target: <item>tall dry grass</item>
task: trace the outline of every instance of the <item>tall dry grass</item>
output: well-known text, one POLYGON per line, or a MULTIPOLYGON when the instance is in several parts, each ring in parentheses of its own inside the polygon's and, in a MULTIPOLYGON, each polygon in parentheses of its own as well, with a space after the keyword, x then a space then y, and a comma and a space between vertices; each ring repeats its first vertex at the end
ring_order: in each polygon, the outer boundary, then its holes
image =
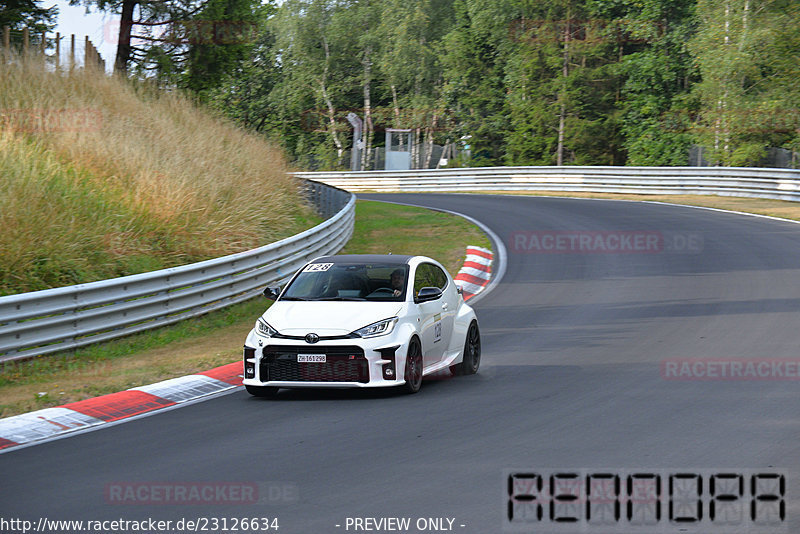
POLYGON ((199 108, 180 94, 163 92, 91 71, 69 75, 46 72, 37 61, 5 65, 0 72, 0 295, 89 281, 186 263, 246 250, 292 234, 309 225, 312 212, 302 202, 295 180, 287 176, 288 166, 280 150, 199 108))

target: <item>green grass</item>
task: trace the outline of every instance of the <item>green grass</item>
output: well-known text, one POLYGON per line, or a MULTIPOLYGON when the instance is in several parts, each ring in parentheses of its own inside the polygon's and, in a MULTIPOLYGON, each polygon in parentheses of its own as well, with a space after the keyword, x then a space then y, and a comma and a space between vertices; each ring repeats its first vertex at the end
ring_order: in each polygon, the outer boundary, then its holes
POLYGON ((124 79, 89 70, 69 75, 46 71, 40 63, 23 60, 5 64, 0 71, 0 270, 0 295, 59 287, 185 264, 252 249, 307 229, 311 211, 300 196, 299 182, 287 173, 291 170, 279 148, 194 104, 179 93, 138 89, 124 79))
MULTIPOLYGON (((257 318, 270 304, 265 298, 258 298, 175 324, 69 352, 38 357, 25 361, 0 364, 0 418, 46 407, 58 405, 205 370, 238 360, 245 336, 257 318)), ((427 255, 440 261, 454 275, 463 262, 467 245, 490 247, 490 240, 481 230, 460 217, 424 209, 376 202, 357 201, 354 235, 342 253, 385 253, 427 255)))
POLYGON ((454 275, 463 263, 466 245, 474 245, 491 248, 491 241, 479 228, 462 218, 449 214, 420 208, 390 204, 380 202, 358 201, 354 234, 342 253, 357 253, 426 255, 439 261, 454 275))
POLYGON ((126 358, 138 353, 166 346, 173 343, 200 336, 204 336, 217 330, 248 321, 254 323, 256 318, 268 307, 269 302, 262 298, 256 298, 203 315, 149 331, 142 332, 111 341, 91 345, 71 351, 49 355, 39 356, 29 360, 0 364, 0 388, 25 381, 31 383, 44 382, 55 376, 59 376, 96 367, 100 363, 119 358, 126 358))

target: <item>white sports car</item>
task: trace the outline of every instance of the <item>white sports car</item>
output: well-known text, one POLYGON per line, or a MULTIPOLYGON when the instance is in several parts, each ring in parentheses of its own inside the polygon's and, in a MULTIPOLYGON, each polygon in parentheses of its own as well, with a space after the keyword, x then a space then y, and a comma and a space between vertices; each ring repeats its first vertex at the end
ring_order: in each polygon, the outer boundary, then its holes
POLYGON ((479 327, 474 310, 464 302, 460 291, 447 271, 436 261, 423 256, 367 255, 343 255, 317 258, 300 269, 282 291, 278 288, 266 288, 264 295, 276 301, 258 320, 246 339, 244 350, 244 384, 248 392, 257 396, 272 396, 281 388, 320 387, 378 387, 403 386, 410 394, 419 391, 424 376, 449 368, 455 374, 474 374, 478 370, 481 353, 479 327))

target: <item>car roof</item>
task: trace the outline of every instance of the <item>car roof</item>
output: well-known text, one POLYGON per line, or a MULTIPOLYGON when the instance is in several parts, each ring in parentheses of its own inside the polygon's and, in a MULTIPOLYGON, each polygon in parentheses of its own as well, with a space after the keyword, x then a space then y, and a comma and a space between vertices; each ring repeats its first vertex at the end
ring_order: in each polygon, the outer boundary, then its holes
POLYGON ((383 255, 377 254, 352 254, 350 255, 336 255, 321 257, 313 260, 314 263, 396 263, 394 264, 402 263, 406 264, 416 256, 408 255, 397 255, 387 254, 383 255))

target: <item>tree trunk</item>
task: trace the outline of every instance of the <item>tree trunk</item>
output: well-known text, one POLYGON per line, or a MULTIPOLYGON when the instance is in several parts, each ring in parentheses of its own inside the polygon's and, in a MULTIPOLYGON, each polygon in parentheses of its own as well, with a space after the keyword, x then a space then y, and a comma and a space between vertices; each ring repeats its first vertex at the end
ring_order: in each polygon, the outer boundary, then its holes
POLYGON ((427 149, 425 163, 423 168, 427 169, 430 168, 430 163, 432 158, 433 144, 433 132, 437 125, 439 116, 438 112, 434 112, 434 114, 431 125, 427 129, 426 135, 427 139, 426 141, 427 149))
POLYGON ((337 149, 337 164, 341 164, 344 151, 343 145, 337 134, 335 119, 335 109, 328 93, 326 84, 330 58, 330 52, 327 39, 323 37, 322 42, 325 53, 325 64, 320 84, 321 94, 328 110, 329 130, 333 141, 337 149))
MULTIPOLYGON (((396 87, 393 83, 391 86, 395 119, 395 128, 402 128, 400 121, 400 113, 397 95, 396 87)), ((404 150, 405 135, 404 137, 401 134, 399 142, 400 150, 404 150)))
MULTIPOLYGON (((728 104, 728 84, 730 83, 729 72, 725 72, 723 83, 724 90, 721 102, 722 130, 723 138, 723 156, 722 160, 724 165, 728 165, 728 155, 730 144, 730 129, 727 110, 728 104)), ((730 54, 729 45, 730 47, 730 0, 725 0, 724 36, 724 40, 726 55, 730 54)))
POLYGON ((328 112, 329 130, 333 141, 337 149, 337 157, 339 164, 343 156, 344 148, 336 130, 335 115, 335 109, 329 96, 324 82, 321 82, 321 92, 327 108, 328 112))
POLYGON ((364 129, 365 147, 362 154, 361 170, 367 170, 367 167, 371 161, 373 133, 373 126, 371 116, 371 58, 371 48, 367 47, 363 60, 364 74, 364 84, 363 88, 364 98, 364 129))
POLYGON ((118 39, 118 46, 116 55, 114 68, 116 72, 127 75, 128 65, 131 55, 131 38, 133 22, 133 17, 135 8, 139 0, 123 0, 118 39))
POLYGON ((562 77, 563 75, 562 91, 559 99, 560 101, 557 151, 556 155, 557 159, 556 164, 559 166, 563 165, 564 141, 566 117, 566 99, 567 79, 569 72, 569 52, 570 30, 569 11, 567 18, 564 31, 564 46, 562 66, 562 77))

